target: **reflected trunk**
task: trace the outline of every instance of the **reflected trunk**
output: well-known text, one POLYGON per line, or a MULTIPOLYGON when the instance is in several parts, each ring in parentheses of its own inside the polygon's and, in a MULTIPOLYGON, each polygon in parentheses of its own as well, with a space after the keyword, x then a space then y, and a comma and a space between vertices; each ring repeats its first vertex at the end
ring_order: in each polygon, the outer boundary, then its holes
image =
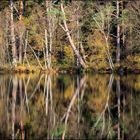
POLYGON ((109 139, 122 139, 127 137, 134 138, 134 137, 139 138, 139 122, 138 124, 139 116, 139 95, 135 93, 139 92, 140 88, 135 86, 137 85, 140 78, 139 76, 135 77, 130 76, 122 77, 111 75, 86 75, 82 77, 78 75, 77 76, 67 75, 47 75, 12 75, 11 77, 7 76, 0 76, 0 105, 1 109, 0 114, 0 120, 1 134, 5 134, 8 138, 17 139, 36 139, 42 137, 42 136, 49 139, 66 138, 75 138, 79 139, 88 137, 93 138, 94 137, 98 139, 104 138, 109 139), (116 81, 114 83, 114 76, 116 81), (62 88, 62 84, 63 86, 63 91, 62 88))
POLYGON ((12 97, 12 139, 15 139, 15 128, 16 114, 16 104, 17 90, 18 84, 18 80, 16 76, 14 76, 13 79, 13 84, 12 97))
POLYGON ((120 97, 121 93, 120 84, 120 77, 118 77, 116 85, 117 87, 116 92, 118 97, 117 102, 118 106, 117 104, 118 108, 118 139, 120 140, 120 136, 121 138, 120 133, 120 119, 121 115, 120 117, 121 112, 120 107, 120 97))

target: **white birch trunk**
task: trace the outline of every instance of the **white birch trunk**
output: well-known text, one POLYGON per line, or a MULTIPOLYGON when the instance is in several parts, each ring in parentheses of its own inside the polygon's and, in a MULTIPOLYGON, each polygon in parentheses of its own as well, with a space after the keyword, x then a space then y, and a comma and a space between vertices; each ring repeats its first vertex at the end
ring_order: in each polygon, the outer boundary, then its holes
POLYGON ((47 11, 46 24, 48 29, 49 30, 45 29, 45 46, 46 52, 45 50, 47 62, 47 68, 50 69, 51 69, 51 59, 52 55, 51 57, 52 49, 52 44, 53 44, 52 40, 53 32, 52 34, 53 30, 52 27, 53 29, 53 22, 52 18, 54 18, 49 15, 48 14, 48 13, 51 9, 51 0, 50 2, 47 0, 46 1, 46 13, 47 11))
MULTIPOLYGON (((23 50, 22 45, 22 34, 23 33, 19 32, 20 33, 19 38, 20 39, 19 44, 19 63, 22 63, 22 54, 23 50)), ((20 0, 19 7, 20 8, 19 11, 19 21, 22 22, 23 8, 23 0, 20 0)))
POLYGON ((65 11, 64 10, 63 3, 61 3, 61 10, 63 14, 63 20, 64 28, 70 43, 72 49, 76 56, 79 61, 79 62, 83 68, 87 68, 87 66, 84 61, 82 57, 76 47, 73 40, 72 39, 71 34, 70 36, 70 32, 67 25, 66 20, 65 11))
POLYGON ((12 62, 15 67, 17 64, 17 52, 15 38, 14 24, 13 8, 13 0, 10 0, 10 15, 11 29, 10 27, 11 31, 11 38, 12 52, 12 62))
POLYGON ((119 65, 120 61, 120 53, 121 49, 120 46, 121 48, 120 43, 120 26, 118 22, 119 20, 120 9, 120 5, 119 2, 120 4, 119 0, 117 0, 117 16, 116 14, 117 18, 117 44, 116 57, 116 61, 119 65))

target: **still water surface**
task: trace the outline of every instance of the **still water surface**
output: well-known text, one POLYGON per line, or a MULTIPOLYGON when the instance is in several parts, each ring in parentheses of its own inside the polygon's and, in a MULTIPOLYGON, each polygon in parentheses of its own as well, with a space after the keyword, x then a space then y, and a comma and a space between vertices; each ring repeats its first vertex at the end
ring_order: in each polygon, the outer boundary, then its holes
POLYGON ((113 75, 68 75, 0 75, 0 138, 27 139, 37 139, 46 138, 50 139, 59 138, 75 138, 79 139, 81 138, 98 139, 102 138, 115 139, 125 139, 127 138, 132 139, 136 139, 140 138, 140 75, 129 75, 120 77, 113 75))

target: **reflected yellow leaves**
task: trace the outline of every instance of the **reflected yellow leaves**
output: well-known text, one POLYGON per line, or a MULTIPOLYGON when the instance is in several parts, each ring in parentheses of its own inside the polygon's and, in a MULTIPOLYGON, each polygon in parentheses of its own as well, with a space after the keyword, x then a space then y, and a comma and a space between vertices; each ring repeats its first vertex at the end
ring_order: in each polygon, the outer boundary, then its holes
POLYGON ((140 96, 137 95, 140 90, 139 82, 140 76, 135 77, 133 76, 127 76, 121 77, 110 75, 88 75, 82 76, 60 75, 23 75, 25 74, 19 75, 10 75, 0 76, 0 126, 6 133, 7 137, 11 138, 11 134, 15 138, 20 138, 23 134, 27 136, 27 138, 39 138, 42 136, 49 139, 54 138, 82 138, 87 136, 91 137, 95 136, 99 139, 99 135, 96 135, 97 131, 101 133, 100 137, 112 138, 113 137, 118 138, 116 136, 123 137, 124 133, 127 134, 126 130, 132 133, 133 128, 137 129, 135 124, 137 120, 138 122, 139 106, 140 106, 139 101, 140 96), (22 134, 21 131, 19 131, 23 128, 22 134))
POLYGON ((64 94, 65 99, 71 99, 74 93, 74 85, 72 84, 69 86, 68 87, 65 91, 64 94))
POLYGON ((89 80, 88 80, 92 93, 89 94, 88 97, 89 95, 88 100, 88 105, 91 110, 96 114, 99 114, 104 110, 105 106, 108 96, 108 92, 107 88, 109 79, 109 76, 103 76, 97 75, 95 76, 93 77, 95 78, 89 78, 89 80))

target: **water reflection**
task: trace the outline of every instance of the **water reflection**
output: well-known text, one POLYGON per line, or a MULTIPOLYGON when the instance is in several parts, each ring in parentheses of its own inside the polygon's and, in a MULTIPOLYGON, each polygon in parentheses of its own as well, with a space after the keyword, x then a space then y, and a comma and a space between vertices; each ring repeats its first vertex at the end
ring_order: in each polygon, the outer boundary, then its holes
POLYGON ((139 121, 140 113, 139 109, 140 105, 140 94, 139 96, 140 88, 140 83, 139 85, 140 75, 135 76, 131 75, 122 77, 111 75, 86 75, 82 76, 74 75, 26 75, 22 75, 1 75, 0 78, 0 132, 1 138, 24 139, 29 139, 34 138, 38 139, 45 138, 51 139, 58 138, 66 139, 64 138, 106 138, 111 139, 115 138, 120 139, 131 138, 136 139, 140 138, 139 133, 140 129, 140 125, 139 121))

